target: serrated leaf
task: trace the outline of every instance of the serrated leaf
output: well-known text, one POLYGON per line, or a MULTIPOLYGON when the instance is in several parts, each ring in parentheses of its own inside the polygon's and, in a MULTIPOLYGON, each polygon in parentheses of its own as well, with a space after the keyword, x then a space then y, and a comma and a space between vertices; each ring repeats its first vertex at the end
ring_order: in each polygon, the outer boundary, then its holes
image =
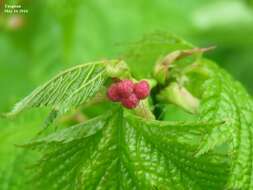
POLYGON ((36 147, 43 146, 48 146, 52 144, 56 144, 59 143, 63 144, 68 143, 72 141, 81 139, 82 138, 86 138, 93 135, 99 130, 101 130, 105 123, 108 116, 108 114, 105 114, 105 115, 97 117, 93 119, 89 120, 84 124, 79 124, 63 129, 60 131, 56 133, 49 134, 49 135, 45 137, 37 138, 30 143, 24 144, 23 146, 27 147, 32 146, 33 148, 36 144, 36 147))
MULTIPOLYGON (((106 77, 105 72, 105 65, 106 61, 99 62, 94 62, 76 66, 64 71, 56 76, 52 79, 47 82, 43 85, 35 89, 32 93, 16 104, 12 111, 6 115, 8 116, 12 116, 17 114, 21 112, 26 109, 34 107, 49 107, 53 110, 50 115, 49 122, 60 113, 60 114, 65 112, 72 108, 76 107, 81 104, 87 101, 99 90, 103 83, 106 77)), ((115 62, 114 60, 110 62, 115 62)))
POLYGON ((223 121, 226 123, 222 126, 214 127, 208 135, 204 138, 197 155, 201 155, 217 146, 227 142, 231 142, 233 151, 231 154, 232 156, 232 165, 228 185, 228 189, 253 189, 253 158, 252 160, 253 144, 252 140, 253 134, 253 130, 252 126, 253 120, 253 104, 252 99, 241 84, 236 81, 226 72, 210 61, 202 60, 199 66, 206 69, 209 74, 209 78, 203 85, 203 93, 201 105, 201 120, 210 121, 223 121))
POLYGON ((203 128, 204 124, 165 122, 154 121, 150 122, 130 114, 124 114, 121 108, 105 116, 100 117, 86 123, 65 129, 33 142, 28 146, 35 148, 43 144, 47 145, 42 149, 45 154, 38 164, 35 180, 37 189, 108 189, 116 190, 121 189, 125 190, 130 189, 195 189, 222 189, 226 181, 226 164, 217 162, 208 158, 193 158, 193 150, 188 146, 178 141, 177 137, 181 134, 203 128), (93 134, 89 132, 94 126, 94 122, 102 124, 93 134))

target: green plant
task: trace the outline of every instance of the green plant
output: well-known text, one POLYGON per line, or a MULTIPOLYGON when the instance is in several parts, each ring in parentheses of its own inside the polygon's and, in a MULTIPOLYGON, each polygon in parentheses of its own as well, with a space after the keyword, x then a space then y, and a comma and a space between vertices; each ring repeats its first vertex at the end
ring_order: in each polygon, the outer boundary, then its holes
MULTIPOLYGON (((155 33, 132 45, 124 56, 124 60, 110 60, 94 62, 73 67, 61 73, 43 85, 34 90, 31 94, 19 102, 7 116, 13 116, 27 109, 35 107, 48 107, 52 110, 46 121, 45 126, 51 126, 53 122, 61 119, 71 111, 77 109, 84 118, 89 117, 84 122, 69 126, 50 132, 50 128, 46 128, 34 139, 23 145, 27 149, 35 149, 42 153, 42 157, 28 174, 31 179, 29 183, 21 183, 14 185, 8 180, 0 180, 0 187, 35 189, 161 189, 249 189, 253 189, 252 157, 253 145, 252 141, 253 105, 252 99, 241 84, 236 81, 225 71, 210 60, 204 58, 202 54, 211 48, 198 48, 172 35, 167 34, 155 33), (106 90, 115 81, 127 79, 133 81, 144 80, 148 81, 151 88, 150 97, 141 101, 135 109, 126 109, 116 102, 109 101, 106 97, 106 90), (91 110, 98 108, 103 110, 90 114, 91 110)), ((65 120, 64 125, 69 125, 65 120)))

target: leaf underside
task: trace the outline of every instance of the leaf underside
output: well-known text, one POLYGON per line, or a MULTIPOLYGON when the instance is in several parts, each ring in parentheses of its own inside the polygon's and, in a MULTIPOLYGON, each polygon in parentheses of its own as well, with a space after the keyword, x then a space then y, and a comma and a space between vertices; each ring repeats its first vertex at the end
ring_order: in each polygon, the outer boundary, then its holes
POLYGON ((11 116, 16 115, 26 109, 34 107, 47 107, 51 108, 55 112, 64 113, 68 111, 72 108, 74 108, 83 103, 84 103, 98 91, 102 85, 105 79, 105 70, 103 62, 95 62, 76 66, 65 71, 59 74, 55 77, 47 82, 43 85, 35 89, 32 93, 16 104, 12 111, 6 115, 11 116))

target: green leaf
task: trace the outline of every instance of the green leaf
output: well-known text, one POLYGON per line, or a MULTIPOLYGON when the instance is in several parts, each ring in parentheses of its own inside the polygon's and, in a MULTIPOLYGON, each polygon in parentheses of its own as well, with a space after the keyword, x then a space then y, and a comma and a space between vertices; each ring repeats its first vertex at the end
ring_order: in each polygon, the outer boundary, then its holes
POLYGON ((154 65, 157 61, 162 61, 159 59, 162 59, 168 54, 174 51, 179 50, 183 50, 192 48, 195 47, 182 39, 170 33, 160 32, 154 32, 156 33, 149 34, 145 36, 140 40, 136 42, 129 45, 129 49, 128 50, 124 55, 124 59, 129 65, 134 75, 140 78, 144 78, 148 76, 153 71, 154 65), (145 65, 145 67, 142 66, 145 65))
POLYGON ((79 125, 74 126, 52 134, 48 136, 34 141, 27 145, 31 148, 38 148, 45 154, 38 163, 36 169, 36 173, 34 181, 36 189, 116 189, 181 189, 223 189, 226 179, 226 170, 227 164, 214 159, 208 156, 201 158, 193 158, 193 149, 178 140, 179 136, 185 134, 193 134, 199 129, 203 129, 204 123, 185 123, 150 121, 125 113, 121 108, 109 113, 79 125))
POLYGON ((22 189, 29 190, 33 190, 33 188, 29 186, 28 182, 31 178, 29 167, 29 164, 34 163, 39 157, 36 152, 28 150, 24 150, 14 145, 26 143, 29 138, 34 136, 40 130, 34 126, 38 126, 40 124, 42 119, 46 116, 46 113, 39 111, 40 112, 27 113, 22 116, 24 117, 19 117, 15 122, 6 120, 0 120, 0 182, 0 190, 18 190, 22 189))
POLYGON ((201 106, 201 114, 200 119, 210 122, 211 121, 225 121, 224 125, 215 127, 204 137, 197 155, 201 155, 206 152, 226 142, 231 142, 232 146, 232 153, 231 151, 232 160, 231 173, 229 178, 228 187, 230 189, 253 189, 253 180, 252 182, 253 174, 253 140, 252 142, 253 132, 252 124, 253 122, 253 104, 251 96, 247 92, 240 83, 236 81, 225 71, 210 61, 206 60, 202 60, 197 66, 209 72, 209 79, 202 85, 203 91, 201 106))
POLYGON ((66 113, 69 109, 74 108, 87 101, 96 94, 103 84, 106 78, 105 71, 105 64, 111 62, 116 62, 114 61, 101 61, 99 62, 94 62, 76 66, 62 72, 47 82, 43 85, 35 89, 32 93, 16 104, 12 111, 6 115, 8 116, 12 116, 17 114, 21 112, 26 109, 34 107, 49 107, 53 110, 50 116, 49 120, 57 116, 58 113, 66 113))
POLYGON ((30 170, 28 170, 27 165, 33 161, 35 161, 32 159, 36 158, 37 155, 32 152, 32 153, 25 150, 16 150, 16 154, 12 159, 12 156, 9 157, 10 164, 7 164, 4 168, 0 168, 0 189, 3 190, 15 190, 22 189, 25 187, 26 190, 31 190, 34 188, 28 183, 31 178, 30 174, 30 170))

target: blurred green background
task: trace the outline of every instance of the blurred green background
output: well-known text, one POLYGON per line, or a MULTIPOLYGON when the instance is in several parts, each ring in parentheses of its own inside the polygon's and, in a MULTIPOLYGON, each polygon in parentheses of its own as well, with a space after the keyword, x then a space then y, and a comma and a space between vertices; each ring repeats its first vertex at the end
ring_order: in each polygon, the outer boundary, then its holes
MULTIPOLYGON (((89 61, 110 58, 117 58, 122 48, 129 43, 139 39, 145 34, 158 31, 171 32, 198 46, 203 47, 214 45, 218 47, 206 56, 214 60, 229 71, 234 77, 242 82, 251 93, 253 92, 252 76, 253 66, 253 1, 249 0, 143 0, 132 1, 128 0, 82 0, 62 1, 50 0, 38 1, 26 0, 21 1, 2 0, 0 12, 0 112, 6 112, 21 98, 29 93, 33 88, 42 83, 64 68, 89 61), (4 14, 4 4, 18 4, 29 11, 27 14, 4 14)), ((0 120, 0 170, 6 168, 13 163, 18 152, 14 145, 32 137, 43 121, 43 113, 33 113, 29 112, 13 121, 0 120)))

